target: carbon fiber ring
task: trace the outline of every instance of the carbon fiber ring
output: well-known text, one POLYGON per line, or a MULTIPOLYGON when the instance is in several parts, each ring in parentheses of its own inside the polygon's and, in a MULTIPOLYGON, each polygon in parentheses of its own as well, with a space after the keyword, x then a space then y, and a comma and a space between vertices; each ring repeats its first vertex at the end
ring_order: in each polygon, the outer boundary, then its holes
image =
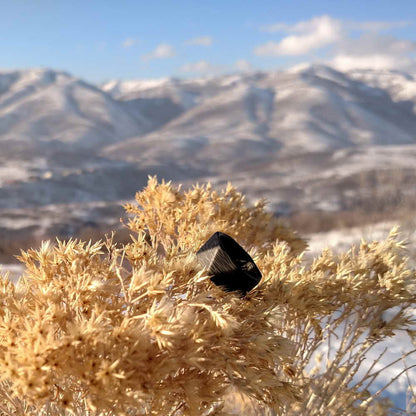
POLYGON ((236 291, 240 292, 244 295, 256 286, 261 279, 262 275, 251 257, 233 238, 221 232, 215 232, 207 241, 196 253, 198 260, 205 269, 212 275, 211 279, 214 284, 221 287, 226 291, 236 291))

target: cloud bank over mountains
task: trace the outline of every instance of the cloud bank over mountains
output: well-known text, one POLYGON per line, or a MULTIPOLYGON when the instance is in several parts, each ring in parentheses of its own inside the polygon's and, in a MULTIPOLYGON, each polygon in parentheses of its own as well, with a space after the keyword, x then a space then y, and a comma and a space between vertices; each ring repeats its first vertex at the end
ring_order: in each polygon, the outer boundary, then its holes
MULTIPOLYGON (((244 37, 231 27, 224 33, 217 34, 214 25, 211 30, 191 33, 187 31, 180 36, 169 36, 159 39, 131 34, 119 39, 116 44, 118 49, 122 49, 125 62, 134 63, 135 67, 129 70, 129 78, 141 77, 140 72, 150 70, 150 75, 142 78, 215 76, 236 73, 244 73, 252 71, 287 69, 296 65, 308 63, 331 66, 342 71, 361 69, 386 70, 399 70, 410 73, 416 73, 416 51, 415 22, 408 20, 363 21, 342 19, 328 14, 312 16, 305 20, 264 24, 260 21, 245 28, 244 37)), ((111 53, 115 42, 108 41, 99 43, 96 48, 103 56, 111 53)))
POLYGON ((416 65, 416 42, 391 35, 389 31, 406 27, 414 23, 407 21, 379 22, 375 21, 361 22, 354 22, 337 19, 327 15, 323 15, 306 21, 301 21, 293 24, 279 23, 262 26, 260 30, 271 34, 280 33, 284 34, 283 38, 276 40, 271 40, 254 48, 254 55, 265 57, 297 56, 332 64, 340 70, 361 69, 400 69, 409 70, 416 65))
POLYGON ((262 29, 271 32, 283 32, 289 35, 277 42, 271 41, 254 49, 254 53, 258 55, 304 55, 310 52, 338 41, 342 38, 342 25, 340 21, 327 16, 322 16, 313 18, 311 20, 299 22, 293 25, 288 25, 284 23, 279 23, 265 27, 262 29))
MULTIPOLYGON (((233 63, 225 63, 212 59, 212 53, 217 46, 210 35, 203 35, 187 39, 180 44, 161 43, 149 52, 141 56, 141 60, 146 63, 155 60, 174 58, 177 64, 175 72, 179 75, 208 76, 236 72, 244 72, 260 69, 265 65, 275 65, 279 67, 288 67, 301 62, 310 62, 332 66, 342 71, 358 69, 403 70, 411 73, 416 72, 416 41, 400 37, 400 31, 413 25, 413 21, 357 21, 345 20, 326 15, 322 15, 293 23, 279 22, 261 26, 256 30, 272 38, 259 45, 235 58, 233 63), (199 48, 198 59, 188 60, 186 49, 199 48), (185 57, 184 61, 180 62, 185 57)), ((122 44, 123 48, 127 49, 140 44, 135 38, 126 38, 122 44)))

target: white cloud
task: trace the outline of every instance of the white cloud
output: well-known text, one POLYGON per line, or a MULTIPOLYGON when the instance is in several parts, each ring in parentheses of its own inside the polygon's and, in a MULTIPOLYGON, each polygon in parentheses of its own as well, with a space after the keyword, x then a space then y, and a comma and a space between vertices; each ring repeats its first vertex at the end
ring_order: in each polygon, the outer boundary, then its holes
POLYGON ((176 56, 176 52, 174 48, 171 45, 167 44, 159 44, 153 51, 149 53, 142 56, 142 60, 145 61, 149 61, 155 59, 161 59, 170 58, 176 56))
POLYGON ((137 45, 140 43, 138 39, 132 38, 126 38, 121 44, 122 48, 127 49, 137 45))
POLYGON ((198 37, 185 41, 184 44, 187 45, 191 45, 208 46, 212 45, 213 40, 212 37, 208 36, 200 36, 202 37, 198 37))
POLYGON ((345 39, 338 45, 334 56, 331 63, 339 69, 343 70, 371 68, 372 69, 406 69, 416 62, 410 55, 416 51, 416 42, 398 39, 392 36, 382 35, 374 33, 367 33, 357 38, 345 39))
POLYGON ((410 61, 406 59, 398 61, 394 57, 380 54, 376 54, 365 56, 356 56, 339 54, 334 57, 332 61, 333 66, 338 69, 342 71, 348 71, 354 69, 374 69, 378 70, 387 69, 394 69, 405 66, 409 65, 410 61))
POLYGON ((274 56, 279 55, 302 55, 312 51, 334 43, 340 39, 342 35, 342 23, 338 19, 334 19, 329 16, 325 16, 316 17, 308 21, 299 22, 294 25, 277 24, 268 30, 278 31, 284 31, 288 33, 294 33, 285 37, 279 42, 270 41, 265 44, 255 48, 254 53, 258 55, 274 56))
POLYGON ((243 72, 247 72, 252 70, 253 68, 250 62, 244 59, 239 59, 241 60, 237 60, 234 65, 237 70, 243 72))
POLYGON ((311 53, 322 50, 322 48, 330 46, 325 52, 328 57, 327 61, 342 70, 348 70, 353 68, 402 69, 409 69, 411 65, 416 66, 416 43, 388 35, 385 32, 406 27, 414 23, 409 21, 368 21, 360 22, 344 21, 324 15, 305 21, 298 22, 294 24, 278 23, 261 27, 260 30, 271 33, 282 32, 284 37, 277 41, 270 40, 266 43, 255 48, 253 52, 257 55, 266 56, 280 56, 287 55, 298 56, 307 55, 310 59, 311 53))
MULTIPOLYGON (((355 30, 367 32, 367 31, 376 32, 386 31, 394 29, 403 28, 413 24, 411 21, 367 21, 363 22, 345 21, 338 21, 348 30, 355 30)), ((261 26, 260 30, 265 32, 272 33, 280 32, 293 33, 307 31, 311 29, 311 24, 314 19, 321 19, 329 16, 321 16, 321 17, 312 19, 309 21, 299 22, 292 25, 285 23, 278 23, 261 26)))
POLYGON ((216 65, 210 63, 205 60, 201 60, 199 61, 185 64, 180 68, 181 72, 194 73, 198 73, 206 75, 211 75, 219 73, 223 68, 222 66, 216 65))

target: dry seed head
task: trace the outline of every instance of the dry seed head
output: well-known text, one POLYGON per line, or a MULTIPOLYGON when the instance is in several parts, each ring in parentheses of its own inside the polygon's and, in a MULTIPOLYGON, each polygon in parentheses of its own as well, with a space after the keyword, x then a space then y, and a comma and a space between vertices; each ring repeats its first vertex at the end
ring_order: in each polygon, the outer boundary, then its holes
POLYGON ((26 270, 16 289, 3 277, 1 284, 0 336, 1 406, 9 412, 41 415, 64 414, 65 409, 77 415, 147 414, 164 415, 240 414, 249 415, 275 414, 286 415, 358 415, 385 414, 390 404, 365 393, 372 376, 354 381, 366 351, 399 330, 416 331, 408 313, 414 305, 415 274, 402 259, 403 244, 397 241, 397 230, 385 242, 365 243, 337 257, 327 249, 308 267, 302 261, 303 241, 266 211, 264 200, 250 208, 231 184, 217 192, 209 185, 197 185, 187 191, 150 177, 147 187, 136 195, 136 203, 125 207, 132 216, 127 223, 132 233, 132 243, 117 247, 111 240, 97 243, 75 241, 46 243, 39 249, 21 253, 26 270), (217 230, 233 237, 252 254, 263 275, 261 282, 243 299, 214 286, 196 261, 195 252, 217 230), (331 360, 317 356, 320 346, 333 345, 342 327, 345 343, 339 343, 331 360), (396 315, 389 320, 383 319, 383 312, 396 307, 396 315))

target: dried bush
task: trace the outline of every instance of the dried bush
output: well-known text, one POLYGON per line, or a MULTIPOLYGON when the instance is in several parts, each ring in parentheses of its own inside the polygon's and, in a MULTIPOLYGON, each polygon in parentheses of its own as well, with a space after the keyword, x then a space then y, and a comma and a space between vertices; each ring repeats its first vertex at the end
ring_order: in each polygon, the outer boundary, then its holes
POLYGON ((414 271, 408 269, 402 255, 403 245, 397 241, 395 230, 385 242, 365 243, 338 257, 326 250, 308 268, 301 262, 306 243, 264 210, 264 201, 247 208, 243 196, 230 186, 218 193, 209 186, 196 186, 186 192, 151 177, 147 187, 136 195, 137 204, 125 207, 132 216, 127 225, 133 234, 131 243, 117 246, 110 240, 94 244, 77 241, 44 243, 40 249, 23 252, 20 258, 26 265, 26 271, 15 287, 5 276, 1 279, 0 341, 0 367, 2 386, 0 393, 0 415, 232 415, 387 415, 391 404, 380 397, 380 392, 370 393, 371 386, 382 371, 374 365, 363 375, 358 374, 365 356, 372 348, 399 330, 415 333, 410 313, 415 301, 416 284, 414 271), (263 274, 260 284, 243 298, 234 293, 226 293, 214 285, 196 260, 195 252, 216 231, 226 232, 249 251, 263 274), (386 321, 385 312, 394 310, 394 314, 386 321))

